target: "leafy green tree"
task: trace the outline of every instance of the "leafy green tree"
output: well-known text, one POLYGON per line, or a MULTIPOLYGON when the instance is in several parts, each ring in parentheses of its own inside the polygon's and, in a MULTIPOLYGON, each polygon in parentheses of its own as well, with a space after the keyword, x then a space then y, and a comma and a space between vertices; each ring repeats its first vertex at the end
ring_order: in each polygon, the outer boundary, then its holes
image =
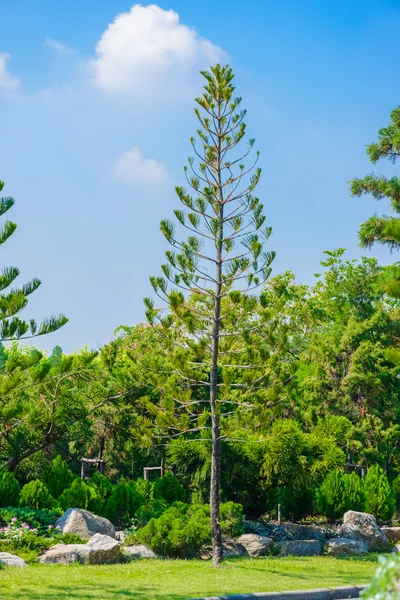
MULTIPOLYGON (((50 333, 55 331, 64 325, 68 319, 62 315, 46 319, 38 326, 35 320, 24 321, 18 315, 27 305, 29 297, 41 284, 40 280, 35 279, 18 289, 13 289, 5 293, 18 276, 20 272, 18 268, 14 267, 5 267, 0 277, 0 341, 8 341, 18 339, 25 339, 50 333)), ((0 231, 0 245, 4 244, 7 240, 16 230, 16 224, 10 221, 6 221, 0 231)), ((14 199, 10 197, 2 197, 0 200, 0 216, 2 216, 10 210, 14 204, 14 199)), ((4 187, 4 182, 0 180, 0 193, 4 187)))
POLYGON ((198 132, 200 148, 193 137, 191 141, 196 159, 190 158, 185 171, 187 182, 194 192, 193 196, 182 187, 175 188, 179 199, 188 211, 174 210, 179 227, 189 229, 187 241, 180 241, 174 225, 167 220, 161 221, 161 230, 173 249, 166 252, 167 263, 162 265, 163 277, 152 277, 151 282, 156 293, 164 302, 167 313, 157 308, 149 297, 145 300, 149 322, 160 327, 175 350, 172 363, 176 381, 173 390, 180 388, 179 398, 171 392, 169 412, 172 420, 172 405, 193 403, 194 409, 202 403, 204 415, 187 416, 182 419, 182 425, 186 422, 186 430, 196 429, 188 425, 196 418, 198 427, 204 427, 210 419, 212 434, 211 448, 210 507, 214 565, 218 565, 223 557, 222 537, 219 514, 221 465, 221 415, 230 388, 236 385, 244 390, 266 382, 258 350, 260 346, 250 344, 256 325, 252 317, 258 308, 258 299, 251 296, 268 278, 274 253, 263 251, 263 243, 270 238, 271 228, 266 226, 262 203, 253 194, 261 175, 261 169, 256 168, 247 184, 244 179, 256 165, 244 166, 254 144, 251 139, 242 155, 238 154, 239 145, 246 133, 245 111, 240 108, 241 98, 234 96, 233 73, 229 66, 216 66, 202 73, 206 81, 203 96, 195 99, 199 107, 194 110, 200 125, 198 132), (243 356, 247 351, 252 362, 246 361, 248 369, 241 377, 241 381, 232 382, 232 368, 243 364, 243 356), (197 388, 197 399, 191 399, 191 387, 197 388), (230 361, 231 367, 223 369, 230 361))
POLYGON ((378 519, 382 521, 388 521, 393 515, 395 507, 395 497, 385 473, 379 465, 373 465, 368 471, 364 481, 365 485, 365 492, 366 502, 365 506, 366 512, 372 514, 378 519))

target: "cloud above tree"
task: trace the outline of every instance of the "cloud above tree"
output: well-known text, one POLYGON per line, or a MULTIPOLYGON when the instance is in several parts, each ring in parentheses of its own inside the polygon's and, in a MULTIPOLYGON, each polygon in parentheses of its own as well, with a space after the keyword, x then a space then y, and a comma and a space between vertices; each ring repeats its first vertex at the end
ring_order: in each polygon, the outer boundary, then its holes
POLYGON ((139 148, 136 147, 131 150, 121 154, 115 164, 114 171, 115 178, 121 181, 128 183, 159 184, 168 180, 168 173, 166 167, 162 164, 153 159, 145 158, 139 148))
POLYGON ((224 59, 224 51, 210 41, 201 37, 195 30, 181 23, 178 14, 172 10, 164 10, 156 5, 143 6, 136 3, 129 11, 118 15, 103 34, 96 46, 96 57, 90 63, 93 84, 106 92, 123 93, 138 97, 150 99, 152 93, 180 97, 192 94, 193 79, 199 70, 224 59))

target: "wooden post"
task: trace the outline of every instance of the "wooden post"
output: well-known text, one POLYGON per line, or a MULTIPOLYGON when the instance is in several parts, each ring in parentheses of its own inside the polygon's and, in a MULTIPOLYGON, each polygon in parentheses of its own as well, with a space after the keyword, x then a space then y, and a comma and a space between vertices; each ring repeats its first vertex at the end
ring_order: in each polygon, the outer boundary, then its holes
POLYGON ((279 502, 278 507, 278 525, 282 524, 281 523, 281 505, 279 502))

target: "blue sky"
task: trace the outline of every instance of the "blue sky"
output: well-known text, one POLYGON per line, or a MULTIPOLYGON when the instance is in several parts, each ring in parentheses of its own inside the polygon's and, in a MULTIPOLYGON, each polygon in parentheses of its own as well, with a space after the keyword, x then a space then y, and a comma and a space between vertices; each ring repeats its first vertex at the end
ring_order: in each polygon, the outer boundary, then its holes
MULTIPOLYGON (((108 341, 118 324, 134 324, 144 319, 142 298, 150 293, 149 274, 158 274, 166 244, 157 226, 177 205, 173 186, 184 182, 182 168, 190 152, 189 139, 196 129, 192 98, 202 91, 198 70, 218 60, 231 63, 236 73, 236 86, 248 111, 248 133, 257 140, 263 174, 258 192, 274 232, 269 246, 277 252, 274 272, 292 269, 300 281, 311 283, 324 249, 347 247, 349 258, 362 255, 357 242, 358 225, 375 211, 389 212, 387 204, 349 197, 347 181, 372 171, 364 146, 375 139, 377 130, 388 122, 390 111, 400 103, 400 79, 398 73, 398 32, 400 28, 400 0, 172 0, 139 6, 126 0, 0 0, 0 178, 6 182, 5 193, 18 201, 9 217, 18 222, 18 230, 2 249, 2 263, 19 266, 22 281, 38 276, 44 284, 32 297, 25 315, 38 317, 63 311, 71 320, 62 330, 39 341, 47 350, 59 343, 67 352, 87 344, 94 348, 108 341)), ((394 259, 386 251, 376 248, 368 253, 387 263, 394 259)), ((381 164, 374 170, 394 174, 397 168, 381 164)))

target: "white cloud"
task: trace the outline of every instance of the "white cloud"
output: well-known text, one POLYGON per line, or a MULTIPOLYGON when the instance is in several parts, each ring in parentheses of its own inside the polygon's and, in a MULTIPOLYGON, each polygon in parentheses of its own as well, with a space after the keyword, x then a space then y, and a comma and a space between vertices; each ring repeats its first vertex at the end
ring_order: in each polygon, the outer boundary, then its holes
POLYGON ((200 37, 196 31, 180 23, 179 15, 172 10, 164 10, 156 5, 143 6, 136 3, 129 11, 118 15, 101 37, 96 47, 97 58, 91 61, 91 66, 94 84, 105 91, 132 94, 150 99, 152 93, 162 92, 163 96, 167 95, 180 96, 191 89, 192 77, 199 69, 207 67, 223 59, 225 55, 221 49, 206 39, 200 37))
POLYGON ((10 55, 6 53, 0 53, 0 89, 11 90, 15 90, 19 85, 19 80, 7 71, 7 64, 6 66, 7 61, 10 57, 10 55))
POLYGON ((120 155, 115 165, 114 174, 118 180, 131 183, 158 184, 164 182, 168 179, 168 173, 166 167, 162 164, 153 159, 145 158, 139 148, 135 148, 120 155))
POLYGON ((74 49, 56 40, 47 37, 44 43, 45 46, 54 50, 58 53, 64 55, 72 55, 78 52, 74 49))

